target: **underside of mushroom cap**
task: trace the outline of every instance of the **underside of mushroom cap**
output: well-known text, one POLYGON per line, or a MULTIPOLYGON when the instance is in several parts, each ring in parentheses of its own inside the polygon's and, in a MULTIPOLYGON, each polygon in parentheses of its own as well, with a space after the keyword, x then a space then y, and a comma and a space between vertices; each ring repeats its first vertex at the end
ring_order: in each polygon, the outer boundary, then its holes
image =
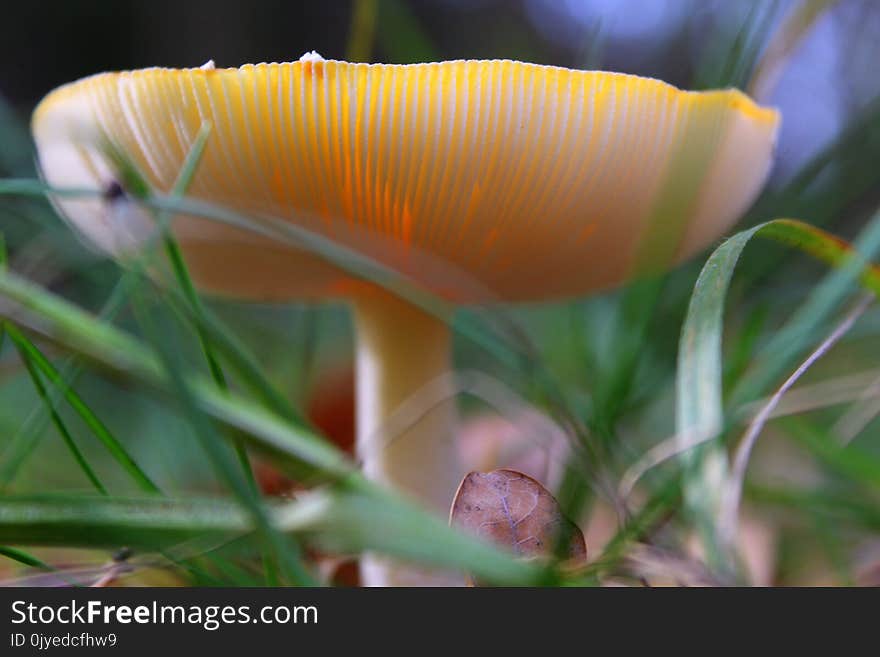
MULTIPOLYGON (((158 191, 170 190, 203 123, 213 128, 188 195, 247 214, 294 223, 394 269, 437 294, 461 303, 550 299, 577 296, 618 284, 638 271, 642 260, 657 260, 653 243, 663 244, 659 258, 677 262, 718 238, 752 203, 770 170, 779 119, 776 111, 759 107, 739 91, 684 92, 658 80, 614 73, 581 71, 501 60, 398 65, 353 64, 310 57, 294 63, 248 65, 234 69, 153 69, 96 75, 54 90, 37 108, 32 124, 43 174, 52 186, 105 187, 117 176, 102 147, 107 142, 126 154, 158 191)), ((204 218, 175 217, 173 227, 195 278, 206 290, 243 298, 269 300, 345 295, 351 278, 313 253, 204 218)), ((102 199, 57 199, 62 212, 98 246, 115 254, 139 245, 152 228, 146 216, 121 221, 102 199)))

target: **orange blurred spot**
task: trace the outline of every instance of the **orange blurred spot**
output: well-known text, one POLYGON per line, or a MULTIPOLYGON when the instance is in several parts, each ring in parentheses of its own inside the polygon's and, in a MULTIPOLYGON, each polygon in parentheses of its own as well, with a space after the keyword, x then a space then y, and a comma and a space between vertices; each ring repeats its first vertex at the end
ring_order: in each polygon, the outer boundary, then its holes
POLYGON ((276 168, 273 172, 270 182, 271 189, 275 198, 279 202, 283 202, 286 198, 286 188, 282 174, 280 169, 276 168))
POLYGON ((405 245, 410 246, 412 242, 412 227, 413 223, 412 216, 410 212, 408 204, 404 202, 401 218, 401 238, 405 245))
MULTIPOLYGON (((323 374, 311 389, 306 402, 305 413, 310 422, 333 444, 348 454, 353 455, 356 429, 355 408, 354 372, 350 366, 323 374)), ((263 494, 269 496, 281 496, 289 494, 300 487, 298 483, 288 477, 266 461, 254 459, 254 473, 259 487, 263 494)))
POLYGON ((484 249, 487 250, 491 248, 496 242, 500 234, 499 228, 492 228, 484 241, 484 249))
POLYGON ((296 487, 295 482, 271 464, 256 457, 251 458, 253 473, 259 489, 263 495, 271 497, 280 497, 290 494, 296 487))
POLYGON ((306 408, 307 417, 332 443, 349 454, 353 454, 355 438, 355 396, 354 373, 353 368, 348 367, 323 375, 310 392, 306 408))
POLYGON ((354 211, 355 203, 351 172, 351 158, 350 154, 346 153, 345 160, 345 178, 344 178, 341 191, 343 207, 346 217, 349 221, 353 221, 355 217, 354 211))
POLYGON ((579 234, 575 243, 579 246, 586 242, 595 232, 598 226, 598 222, 593 222, 584 228, 579 234))
POLYGON ((462 223, 462 233, 466 232, 470 225, 474 217, 477 208, 483 196, 482 190, 478 182, 475 182, 473 186, 463 222, 462 223))
POLYGON ((325 197, 322 207, 322 211, 321 216, 324 222, 328 227, 332 225, 333 219, 333 215, 325 197))
POLYGON ((349 299, 373 295, 383 290, 371 282, 355 278, 347 277, 340 277, 335 279, 332 283, 328 284, 325 289, 328 296, 332 297, 349 299))
POLYGON ((495 266, 496 270, 499 274, 501 273, 505 273, 511 269, 513 265, 514 261, 513 257, 507 256, 499 261, 495 266))

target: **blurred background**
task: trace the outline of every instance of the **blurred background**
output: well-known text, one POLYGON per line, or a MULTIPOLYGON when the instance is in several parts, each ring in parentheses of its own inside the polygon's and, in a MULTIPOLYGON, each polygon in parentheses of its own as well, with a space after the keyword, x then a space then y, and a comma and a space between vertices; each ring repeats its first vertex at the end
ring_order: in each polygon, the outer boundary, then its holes
MULTIPOLYGON (((191 67, 213 58, 219 68, 261 61, 293 61, 312 49, 329 59, 399 63, 470 58, 507 58, 569 67, 618 71, 660 78, 683 88, 739 87, 782 111, 783 123, 775 169, 767 190, 739 227, 779 216, 797 217, 848 238, 855 236, 880 202, 880 4, 874 0, 379 0, 375 2, 235 2, 231 0, 65 1, 3 2, 0 24, 0 176, 25 177, 35 175, 27 125, 33 105, 55 86, 96 72, 152 66, 191 67)), ((479 399, 464 399, 467 422, 461 440, 474 463, 490 467, 514 464, 555 485, 552 456, 533 454, 532 431, 554 431, 522 419, 553 415, 556 402, 581 419, 603 454, 603 467, 616 479, 652 446, 671 435, 676 344, 687 301, 705 255, 668 276, 647 303, 633 303, 635 292, 625 290, 562 306, 510 309, 509 314, 536 345, 537 365, 557 380, 564 398, 550 402, 534 392, 528 372, 507 372, 467 344, 455 344, 458 366, 483 371, 516 392, 514 409, 501 414, 479 399)), ((825 461, 803 441, 804 436, 838 431, 874 468, 880 456, 880 411, 859 396, 880 381, 880 313, 870 309, 843 343, 804 379, 804 386, 827 386, 802 392, 796 420, 772 424, 753 459, 743 540, 755 583, 803 584, 880 583, 880 510, 877 487, 825 461), (792 491, 818 493, 821 505, 783 494, 792 491)), ((268 375, 338 443, 350 447, 352 436, 349 316, 342 307, 245 306, 224 302, 212 306, 256 352, 268 375)), ((0 222, 14 269, 91 310, 99 309, 119 275, 117 266, 82 246, 44 202, 0 197, 0 222)), ((757 348, 807 295, 824 269, 779 247, 759 244, 746 253, 729 299, 725 381, 733 384, 757 348)), ((152 400, 85 373, 79 390, 125 439, 133 454, 169 491, 215 491, 217 484, 178 416, 152 400)), ((84 489, 82 478, 56 435, 12 351, 4 350, 0 366, 0 487, 17 492, 84 489)), ((577 503, 591 553, 596 554, 615 529, 614 514, 585 492, 577 503)), ((267 492, 283 491, 288 484, 267 465, 260 476, 267 492)), ((119 491, 131 485, 108 466, 107 482, 119 491)), ((687 531, 657 538, 684 549, 687 531)), ((82 447, 98 465, 108 459, 97 446, 82 447)), ((131 327, 132 319, 123 313, 119 323, 131 327)), ((476 310, 461 321, 480 320, 476 310)), ((190 345, 193 336, 174 338, 190 345)))

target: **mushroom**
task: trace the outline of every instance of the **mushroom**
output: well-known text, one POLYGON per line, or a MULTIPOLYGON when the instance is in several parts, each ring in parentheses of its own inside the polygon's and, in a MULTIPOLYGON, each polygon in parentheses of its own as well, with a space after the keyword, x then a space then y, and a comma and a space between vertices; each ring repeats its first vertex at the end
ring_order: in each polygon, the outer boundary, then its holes
MULTIPOLYGON (((779 115, 736 90, 685 92, 656 79, 614 73, 573 70, 505 60, 388 65, 327 61, 311 52, 298 61, 227 68, 152 69, 98 74, 53 90, 35 110, 32 126, 43 175, 52 186, 108 186, 116 176, 101 147, 109 142, 132 158, 157 190, 169 191, 204 122, 213 128, 188 194, 250 215, 267 215, 294 223, 392 269, 450 304, 539 301, 576 297, 619 284, 636 273, 655 237, 669 246, 665 265, 688 257, 713 241, 746 210, 766 180, 774 150, 779 115), (670 190, 688 202, 669 203, 670 190)), ((414 394, 442 378, 450 369, 450 331, 446 321, 377 286, 359 281, 313 252, 196 216, 176 216, 172 225, 194 279, 207 292, 254 300, 350 298, 356 330, 357 449, 369 477, 401 490, 438 512, 447 512, 462 474, 454 442, 456 417, 454 401, 440 402, 388 436, 385 429, 392 414, 414 394)), ((155 228, 146 216, 119 220, 100 199, 66 198, 56 199, 62 213, 100 248, 117 255, 138 247, 155 228)), ((411 583, 407 569, 372 558, 363 569, 365 584, 411 583)))

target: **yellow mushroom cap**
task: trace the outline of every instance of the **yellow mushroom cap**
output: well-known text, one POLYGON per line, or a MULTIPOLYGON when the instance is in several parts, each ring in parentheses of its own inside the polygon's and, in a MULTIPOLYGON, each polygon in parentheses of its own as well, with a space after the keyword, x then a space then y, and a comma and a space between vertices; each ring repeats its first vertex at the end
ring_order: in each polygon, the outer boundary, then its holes
MULTIPOLYGON (((400 271, 439 295, 464 303, 494 300, 540 300, 581 295, 620 283, 633 273, 654 239, 669 241, 671 260, 683 259, 718 238, 752 204, 770 169, 779 121, 778 112, 758 106, 737 90, 685 92, 657 80, 616 73, 582 71, 510 61, 457 61, 408 65, 371 65, 322 60, 313 54, 293 63, 248 65, 238 68, 149 69, 96 75, 55 89, 36 108, 32 126, 44 177, 54 186, 107 186, 115 175, 101 147, 108 142, 127 154, 158 190, 170 190, 202 125, 208 121, 213 128, 188 195, 242 212, 293 222, 400 271)), ((200 218, 177 217, 173 225, 195 279, 207 290, 245 298, 283 299, 344 294, 350 277, 312 253, 248 232, 200 218)), ((151 228, 146 218, 122 220, 100 199, 59 199, 61 211, 99 246, 115 254, 138 245, 151 228)))

